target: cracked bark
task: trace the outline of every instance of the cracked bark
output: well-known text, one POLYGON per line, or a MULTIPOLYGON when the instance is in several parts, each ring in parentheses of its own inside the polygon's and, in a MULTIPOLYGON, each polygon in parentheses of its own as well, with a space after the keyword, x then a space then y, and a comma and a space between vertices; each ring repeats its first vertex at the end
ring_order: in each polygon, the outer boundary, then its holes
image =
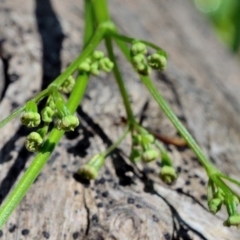
MULTIPOLYGON (((140 167, 132 166, 126 156, 129 152, 129 142, 127 141, 107 159, 106 164, 97 180, 90 183, 78 178, 75 173, 79 166, 87 161, 88 157, 102 150, 118 137, 124 129, 123 125, 117 123, 124 113, 121 99, 111 74, 97 79, 92 79, 82 106, 78 111, 82 124, 76 131, 65 136, 27 195, 5 225, 1 239, 151 239, 238 239, 238 230, 223 228, 222 223, 227 216, 223 213, 213 216, 207 211, 206 192, 207 176, 191 151, 186 148, 169 145, 168 149, 179 172, 179 178, 174 186, 168 187, 158 180, 159 162, 140 167)), ((239 96, 240 84, 238 80, 240 76, 239 64, 215 38, 207 22, 188 1, 139 0, 137 6, 135 1, 120 0, 111 0, 110 5, 112 16, 124 34, 149 40, 166 49, 170 57, 169 66, 166 72, 153 76, 155 82, 174 110, 194 136, 214 163, 226 173, 237 178, 239 174, 240 166, 238 162, 240 140, 239 136, 240 102, 239 96)), ((0 107, 0 119, 8 115, 13 109, 22 104, 50 81, 75 58, 80 50, 83 25, 83 12, 82 3, 75 0, 65 1, 18 1, 14 0, 6 2, 0 1, 0 57, 8 60, 5 88, 0 107)), ((0 156, 0 198, 3 199, 28 166, 33 157, 23 146, 26 128, 21 126, 17 118, 1 130, 0 145, 1 149, 0 156)), ((162 113, 132 72, 130 66, 123 61, 123 57, 118 55, 132 100, 136 116, 142 119, 144 126, 168 136, 177 136, 176 131, 162 113)), ((0 90, 4 89, 2 76, 0 90)))

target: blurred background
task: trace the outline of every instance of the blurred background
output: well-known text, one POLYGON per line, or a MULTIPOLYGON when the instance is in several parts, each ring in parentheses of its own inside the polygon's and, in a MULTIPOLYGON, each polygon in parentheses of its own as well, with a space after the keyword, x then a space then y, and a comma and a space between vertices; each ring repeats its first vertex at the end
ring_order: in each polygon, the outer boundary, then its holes
POLYGON ((209 18, 212 23, 215 32, 219 39, 223 42, 236 54, 240 57, 240 4, 240 0, 193 0, 197 8, 204 14, 209 18))

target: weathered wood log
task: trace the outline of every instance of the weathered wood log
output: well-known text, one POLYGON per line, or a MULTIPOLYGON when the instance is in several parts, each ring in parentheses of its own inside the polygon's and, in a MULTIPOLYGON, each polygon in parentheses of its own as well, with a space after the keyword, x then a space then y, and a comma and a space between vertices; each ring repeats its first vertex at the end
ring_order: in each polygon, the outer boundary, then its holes
MULTIPOLYGON (((130 149, 128 140, 106 160, 106 164, 97 180, 89 183, 78 178, 75 173, 88 158, 106 147, 120 135, 124 128, 123 124, 117 124, 125 112, 112 75, 92 79, 82 106, 78 111, 82 124, 75 133, 68 134, 64 137, 41 174, 1 232, 1 239, 122 239, 200 239, 217 240, 238 239, 239 233, 237 229, 223 227, 222 223, 226 218, 225 212, 214 216, 207 211, 206 188, 207 176, 191 151, 186 148, 179 148, 169 145, 168 149, 179 172, 179 177, 175 185, 168 187, 158 179, 159 162, 137 167, 130 164, 127 156, 130 149)), ((111 0, 109 5, 113 18, 124 34, 151 41, 164 48, 169 54, 169 67, 164 73, 153 76, 155 82, 174 110, 197 140, 214 163, 228 175, 239 177, 240 115, 240 72, 239 63, 214 36, 207 20, 196 11, 189 1, 139 0, 111 0)), ((83 27, 83 3, 75 0, 53 0, 19 1, 0 1, 0 54, 5 70, 5 91, 0 106, 0 119, 4 117, 43 88, 61 72, 80 52, 83 27)), ((0 130, 0 199, 3 200, 34 157, 24 149, 24 141, 27 131, 16 119, 0 130)), ((172 138, 178 134, 141 84, 121 55, 117 52, 137 117, 144 115, 143 125, 172 138), (143 105, 149 106, 143 111, 143 105)))

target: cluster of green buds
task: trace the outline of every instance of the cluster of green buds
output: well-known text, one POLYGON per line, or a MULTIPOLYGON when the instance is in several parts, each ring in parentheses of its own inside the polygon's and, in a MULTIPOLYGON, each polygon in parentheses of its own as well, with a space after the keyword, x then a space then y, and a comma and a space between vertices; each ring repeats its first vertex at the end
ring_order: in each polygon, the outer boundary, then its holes
POLYGON ((151 69, 162 71, 166 68, 167 64, 167 60, 166 55, 163 51, 160 51, 160 50, 155 53, 151 55, 147 56, 148 51, 147 50, 147 45, 140 41, 135 40, 132 44, 130 53, 131 55, 132 64, 133 64, 136 70, 139 74, 145 75, 145 76, 150 74, 151 73, 151 69))
POLYGON ((155 140, 154 136, 147 132, 145 133, 141 133, 133 134, 132 137, 132 150, 130 156, 130 160, 134 163, 136 163, 140 161, 149 162, 156 160, 158 158, 159 154, 158 150, 155 148, 154 144, 155 140))
POLYGON ((78 171, 78 174, 82 177, 86 179, 93 180, 91 179, 96 179, 98 175, 98 173, 101 168, 104 164, 105 160, 105 155, 100 153, 95 155, 89 160, 87 164, 83 165, 78 171))
POLYGON ((28 101, 25 108, 25 111, 21 117, 21 122, 25 125, 30 128, 34 127, 38 127, 41 122, 41 126, 37 130, 32 132, 27 136, 25 144, 26 148, 31 152, 35 152, 39 150, 44 141, 45 136, 47 135, 50 123, 53 122, 55 117, 57 118, 57 122, 56 126, 58 130, 68 131, 72 131, 79 125, 79 121, 77 117, 71 114, 66 105, 62 95, 61 96, 60 90, 65 93, 69 92, 75 83, 75 81, 71 75, 66 80, 58 90, 56 86, 52 86, 49 90, 48 98, 45 106, 39 114, 38 110, 37 103, 33 100, 28 101))
POLYGON ((227 194, 224 190, 219 187, 217 187, 211 179, 210 179, 208 183, 208 192, 207 190, 208 204, 209 210, 214 214, 215 214, 221 210, 222 205, 225 205, 227 210, 228 216, 228 218, 223 224, 228 227, 233 226, 240 226, 240 215, 237 210, 237 208, 239 204, 239 197, 233 193, 227 194))
POLYGON ((100 71, 103 71, 108 73, 112 71, 114 65, 112 61, 107 57, 105 57, 103 52, 97 50, 93 52, 92 55, 79 65, 79 71, 82 72, 92 74, 98 76, 100 73, 100 71))
POLYGON ((159 176, 162 180, 164 182, 168 184, 172 184, 177 178, 177 174, 175 169, 172 165, 172 162, 167 152, 163 146, 157 141, 153 135, 149 133, 146 129, 140 127, 139 131, 137 131, 137 134, 133 134, 132 137, 132 150, 130 154, 130 160, 134 163, 138 163, 136 162, 142 161, 146 163, 153 161, 160 157, 161 157, 161 163, 162 167, 160 171, 159 176))

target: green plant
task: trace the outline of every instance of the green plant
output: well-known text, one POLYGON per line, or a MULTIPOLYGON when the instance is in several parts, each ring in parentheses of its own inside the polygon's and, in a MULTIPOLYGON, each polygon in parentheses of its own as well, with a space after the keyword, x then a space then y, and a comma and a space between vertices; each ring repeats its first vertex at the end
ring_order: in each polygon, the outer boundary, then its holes
POLYGON ((223 180, 227 180, 239 186, 239 182, 225 175, 210 162, 192 137, 173 112, 156 88, 149 76, 151 70, 157 70, 161 71, 165 69, 167 62, 167 55, 164 50, 149 42, 132 38, 119 34, 117 27, 111 20, 108 12, 106 0, 85 0, 85 21, 84 44, 83 50, 77 59, 73 61, 71 65, 44 90, 35 97, 14 112, 0 123, 0 128, 17 116, 22 113, 21 122, 28 127, 39 127, 38 130, 29 134, 26 139, 26 146, 28 150, 37 153, 34 159, 29 167, 5 201, 1 207, 0 212, 0 226, 1 228, 12 212, 24 196, 40 172, 63 135, 67 131, 72 131, 79 123, 78 118, 74 114, 82 99, 91 74, 98 75, 101 71, 110 72, 112 70, 121 93, 127 116, 127 125, 126 129, 120 138, 111 146, 107 150, 92 157, 88 163, 80 168, 78 173, 89 179, 97 178, 99 169, 103 166, 106 156, 114 150, 128 134, 131 134, 132 140, 132 150, 130 156, 130 160, 134 163, 141 161, 148 162, 153 161, 160 156, 162 161, 162 168, 158 176, 166 183, 171 184, 176 180, 177 176, 171 160, 162 144, 149 132, 136 121, 130 103, 125 85, 115 57, 113 46, 114 41, 139 75, 139 77, 148 90, 159 105, 162 110, 170 120, 194 152, 205 169, 209 177, 208 188, 208 198, 209 208, 214 214, 219 211, 222 205, 226 205, 229 217, 224 223, 227 226, 236 225, 240 225, 240 216, 237 211, 237 206, 239 202, 239 197, 223 180), (103 52, 96 50, 101 41, 105 42, 108 57, 105 57, 103 52), (38 111, 38 104, 44 99, 46 100, 45 106, 41 112, 38 111), (62 94, 71 93, 66 103, 62 94), (50 123, 54 123, 53 129, 49 132, 49 127, 50 123), (149 48, 156 52, 148 56, 149 48), (73 74, 76 74, 76 80, 74 80, 73 74))

